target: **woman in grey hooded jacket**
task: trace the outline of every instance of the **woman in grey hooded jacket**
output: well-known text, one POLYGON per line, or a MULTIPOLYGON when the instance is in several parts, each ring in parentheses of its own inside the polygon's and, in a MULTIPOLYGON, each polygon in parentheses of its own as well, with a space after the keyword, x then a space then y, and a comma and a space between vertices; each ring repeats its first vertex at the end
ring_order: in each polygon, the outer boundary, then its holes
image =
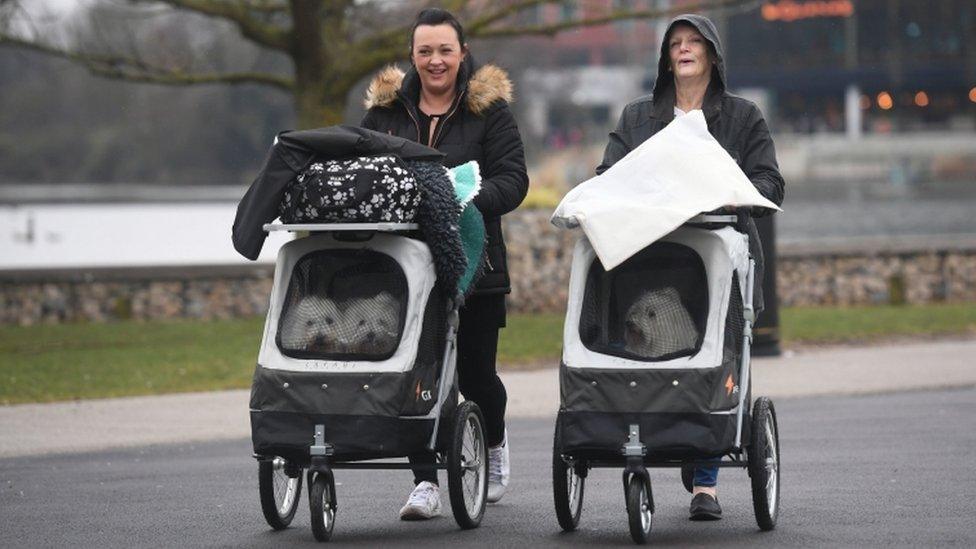
MULTIPOLYGON (((779 172, 772 140, 762 114, 756 104, 727 92, 723 50, 714 24, 704 16, 685 14, 672 19, 662 42, 658 67, 658 76, 652 94, 637 99, 626 106, 615 129, 610 135, 603 160, 596 170, 599 175, 676 118, 692 110, 703 110, 710 133, 727 151, 762 195, 778 205, 782 204, 784 193, 784 181, 779 172)), ((699 468, 694 471, 693 494, 690 512, 692 520, 716 520, 722 516, 716 493, 718 467, 699 468)), ((739 212, 741 229, 749 232, 751 253, 756 260, 756 281, 762 281, 762 254, 757 231, 751 217, 770 214, 765 208, 754 208, 749 212, 739 212)), ((756 284, 754 306, 757 314, 763 308, 761 284, 756 284)))

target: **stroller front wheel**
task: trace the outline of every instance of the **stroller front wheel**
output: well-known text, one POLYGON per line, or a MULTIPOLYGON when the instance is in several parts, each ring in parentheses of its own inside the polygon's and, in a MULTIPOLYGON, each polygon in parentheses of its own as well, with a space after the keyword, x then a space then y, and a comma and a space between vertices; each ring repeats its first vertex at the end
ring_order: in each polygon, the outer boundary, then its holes
POLYGON ((752 410, 751 440, 748 452, 748 467, 751 483, 754 509, 757 522, 761 530, 767 531, 775 528, 779 510, 780 460, 776 415, 772 401, 766 397, 761 397, 756 400, 752 410))
POLYGON ((314 479, 310 483, 309 493, 310 503, 311 527, 315 539, 320 542, 326 542, 330 540, 334 528, 336 512, 336 499, 334 478, 331 472, 325 473, 315 473, 314 479))
POLYGON ((640 475, 632 474, 627 484, 626 501, 627 505, 629 528, 633 541, 638 544, 645 544, 648 540, 653 520, 653 507, 648 485, 640 475))
POLYGON ((299 503, 302 485, 301 469, 292 468, 284 458, 276 456, 270 459, 260 459, 259 464, 259 492, 262 510, 268 524, 275 530, 280 530, 288 527, 294 518, 299 503))
POLYGON ((452 511, 456 521, 462 529, 471 529, 479 526, 484 514, 487 496, 487 474, 488 460, 483 417, 479 408, 474 402, 466 401, 459 405, 455 413, 451 444, 448 454, 448 484, 452 511))

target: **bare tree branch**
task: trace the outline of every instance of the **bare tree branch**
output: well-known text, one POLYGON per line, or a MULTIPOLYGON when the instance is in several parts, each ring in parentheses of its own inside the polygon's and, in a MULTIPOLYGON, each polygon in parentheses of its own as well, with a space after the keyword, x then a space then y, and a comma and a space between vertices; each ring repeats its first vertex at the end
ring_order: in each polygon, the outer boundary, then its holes
POLYGON ((707 9, 716 10, 759 6, 761 0, 715 0, 707 1, 703 0, 692 4, 683 4, 669 8, 642 10, 614 10, 603 16, 564 21, 559 23, 527 26, 490 29, 483 28, 471 33, 472 37, 483 38, 492 38, 539 35, 552 36, 566 30, 577 28, 601 25, 621 20, 636 19, 653 19, 672 16, 682 13, 695 12, 707 9))
POLYGON ((254 83, 272 86, 282 90, 292 92, 294 84, 291 79, 277 75, 255 72, 221 73, 191 73, 178 68, 169 68, 150 65, 139 58, 81 52, 64 49, 0 33, 0 46, 9 45, 66 59, 84 66, 93 74, 103 77, 136 82, 153 83, 167 85, 188 85, 213 83, 236 84, 254 83))
POLYGON ((244 2, 229 0, 129 0, 134 3, 159 2, 169 5, 175 8, 191 11, 207 16, 220 18, 233 22, 245 37, 257 43, 270 48, 285 51, 291 46, 291 31, 260 21, 251 15, 251 6, 264 4, 261 0, 244 2))
POLYGON ((553 3, 553 0, 520 0, 503 6, 495 11, 486 15, 474 18, 467 23, 467 33, 472 36, 476 36, 481 31, 492 24, 523 11, 536 6, 553 3))

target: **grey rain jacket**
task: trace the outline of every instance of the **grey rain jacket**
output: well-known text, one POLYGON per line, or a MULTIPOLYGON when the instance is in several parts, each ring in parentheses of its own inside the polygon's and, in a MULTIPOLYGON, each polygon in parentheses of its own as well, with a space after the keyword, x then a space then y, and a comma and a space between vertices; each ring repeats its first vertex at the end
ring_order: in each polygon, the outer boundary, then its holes
MULTIPOLYGON (((669 59, 667 35, 676 23, 684 22, 693 25, 713 47, 718 62, 714 65, 710 85, 703 103, 703 109, 709 131, 729 153, 761 194, 778 205, 782 204, 785 184, 778 167, 773 143, 762 114, 754 103, 733 95, 726 90, 727 83, 724 60, 724 51, 713 23, 702 15, 686 14, 677 17, 671 21, 661 47, 657 78, 652 95, 640 97, 626 106, 615 129, 610 135, 602 163, 596 169, 597 174, 601 174, 632 150, 662 129, 674 119, 675 93, 673 73, 668 71, 669 59)), ((769 210, 759 209, 754 215, 765 215, 769 210)))
MULTIPOLYGON (((736 162, 761 194, 779 206, 783 203, 785 183, 779 171, 772 139, 762 114, 755 104, 728 92, 723 48, 714 25, 708 18, 693 14, 685 14, 674 18, 670 23, 661 44, 657 78, 652 94, 638 98, 625 107, 616 127, 610 134, 602 163, 596 169, 596 173, 601 174, 635 148, 662 129, 674 119, 675 89, 673 73, 669 71, 669 50, 667 40, 671 30, 677 23, 686 23, 695 27, 710 44, 715 54, 716 62, 713 66, 710 84, 703 102, 703 110, 709 131, 736 162)), ((763 260, 758 233, 752 219, 740 214, 740 228, 750 235, 750 251, 756 260, 756 312, 762 309, 761 285, 763 260)), ((752 208, 752 216, 767 215, 771 211, 764 208, 752 208)))

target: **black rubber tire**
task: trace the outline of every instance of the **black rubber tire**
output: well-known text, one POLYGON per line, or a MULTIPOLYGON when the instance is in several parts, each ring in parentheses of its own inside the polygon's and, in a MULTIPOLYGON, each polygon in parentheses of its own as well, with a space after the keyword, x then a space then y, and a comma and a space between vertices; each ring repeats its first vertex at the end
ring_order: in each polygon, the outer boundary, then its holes
POLYGON ((681 468, 681 477, 682 483, 684 487, 688 493, 693 493, 694 475, 695 471, 695 467, 691 465, 683 465, 681 468))
POLYGON ((334 478, 331 473, 317 473, 309 488, 310 522, 313 535, 318 542, 330 542, 335 523, 336 505, 334 478))
POLYGON ((780 454, 778 438, 778 429, 775 411, 772 401, 766 397, 761 397, 756 400, 752 410, 751 440, 748 450, 748 468, 751 479, 753 506, 758 526, 761 530, 768 531, 775 528, 779 512, 780 486, 780 454))
POLYGON ((651 499, 644 481, 639 475, 633 474, 628 481, 626 498, 630 533, 634 542, 638 544, 644 544, 648 541, 653 521, 653 512, 645 513, 645 511, 650 511, 651 499))
MULTIPOLYGON (((275 457, 271 459, 263 459, 258 462, 259 468, 258 476, 259 492, 262 511, 267 522, 274 530, 281 530, 287 528, 293 520, 299 504, 302 487, 302 471, 298 469, 298 476, 294 479, 284 476, 283 459, 275 457), (279 481, 283 478, 288 478, 293 492, 290 504, 283 512, 279 505, 286 502, 279 502, 275 495, 275 481, 277 476, 279 481)), ((285 488, 287 492, 288 485, 285 488)))
POLYGON ((576 502, 571 501, 571 490, 569 484, 571 480, 568 476, 571 470, 559 450, 559 434, 557 425, 557 431, 554 437, 552 464, 553 498, 557 520, 562 530, 567 532, 575 530, 579 523, 584 495, 585 477, 578 474, 579 467, 585 467, 585 464, 574 464, 572 470, 573 477, 578 483, 578 494, 576 502))
POLYGON ((449 494, 453 515, 458 525, 463 529, 472 529, 479 526, 484 515, 487 500, 488 470, 488 459, 483 416, 478 406, 473 401, 465 401, 458 406, 454 415, 451 435, 452 439, 448 453, 448 467, 447 471, 449 494), (478 441, 477 447, 470 450, 479 454, 479 471, 466 471, 463 466, 465 459, 475 457, 465 455, 466 451, 464 447, 465 429, 470 422, 473 429, 473 439, 478 441), (474 509, 469 510, 466 500, 465 480, 474 480, 475 488, 469 495, 474 498, 474 509), (465 479, 467 472, 472 472, 480 477, 465 479))

